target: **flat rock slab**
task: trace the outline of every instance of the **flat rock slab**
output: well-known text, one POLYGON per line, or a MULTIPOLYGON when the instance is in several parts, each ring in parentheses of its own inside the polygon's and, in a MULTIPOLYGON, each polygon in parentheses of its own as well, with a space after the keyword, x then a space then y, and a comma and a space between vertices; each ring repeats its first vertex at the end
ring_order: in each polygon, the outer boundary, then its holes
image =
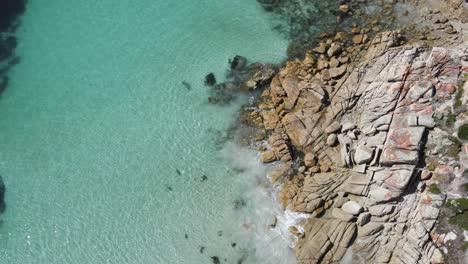
POLYGON ((358 237, 361 238, 369 236, 375 234, 383 229, 384 227, 382 224, 374 222, 370 222, 370 223, 358 228, 358 237))

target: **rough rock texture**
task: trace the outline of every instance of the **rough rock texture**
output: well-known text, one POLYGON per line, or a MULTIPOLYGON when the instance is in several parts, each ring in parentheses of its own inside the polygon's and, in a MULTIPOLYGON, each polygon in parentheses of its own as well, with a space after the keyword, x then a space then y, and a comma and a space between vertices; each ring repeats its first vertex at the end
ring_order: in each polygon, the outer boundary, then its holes
MULTIPOLYGON (((300 61, 289 62, 273 79, 269 95, 274 106, 275 133, 284 133, 284 139, 295 149, 306 152, 305 165, 292 179, 286 181, 280 194, 281 205, 298 212, 310 213, 312 217, 306 225, 296 247, 297 263, 337 263, 350 247, 355 263, 443 263, 439 240, 434 239, 438 216, 445 199, 444 193, 436 194, 428 191, 426 181, 430 180, 427 174, 420 176, 422 169, 422 156, 428 131, 436 126, 433 118, 439 106, 452 99, 461 73, 468 72, 468 46, 453 48, 430 47, 423 44, 401 45, 399 32, 389 31, 378 35, 373 39, 360 63, 340 66, 343 70, 329 69, 327 79, 322 74, 310 75, 309 66, 300 61), (331 90, 328 86, 330 78, 338 79, 331 90)), ((341 51, 341 47, 327 50, 328 56, 336 56, 341 51)))
MULTIPOLYGON (((468 143, 464 145, 439 128, 441 120, 457 109, 456 128, 468 123, 468 118, 461 112, 468 97, 459 86, 461 80, 468 75, 468 16, 468 4, 455 0, 449 0, 449 4, 436 0, 428 2, 412 1, 421 12, 412 14, 411 20, 420 25, 405 28, 408 40, 397 30, 381 32, 371 39, 369 31, 353 25, 350 33, 338 32, 333 39, 321 42, 301 60, 289 61, 273 78, 269 88, 260 98, 269 107, 260 110, 265 130, 272 131, 275 138, 281 138, 284 156, 276 155, 277 160, 285 158, 289 165, 288 178, 283 171, 275 173, 275 179, 283 179, 279 197, 282 207, 311 215, 296 245, 297 263, 338 263, 346 253, 356 263, 445 263, 444 235, 438 233, 441 210, 447 197, 445 193, 432 187, 442 176, 463 175, 467 166, 457 160, 461 149, 468 153, 468 143), (451 12, 420 8, 436 4, 449 5, 455 15, 453 20, 446 19, 451 12), (427 161, 428 153, 431 158, 438 154, 441 164, 434 169, 427 161), (456 11, 457 3, 465 12, 456 11), (450 154, 453 159, 445 159, 450 154)), ((398 1, 382 1, 391 5, 398 1)))

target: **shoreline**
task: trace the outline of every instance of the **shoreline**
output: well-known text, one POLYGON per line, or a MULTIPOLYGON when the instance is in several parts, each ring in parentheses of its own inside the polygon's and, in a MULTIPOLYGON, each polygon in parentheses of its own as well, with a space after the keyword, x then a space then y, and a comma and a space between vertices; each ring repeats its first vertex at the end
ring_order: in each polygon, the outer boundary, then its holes
POLYGON ((439 222, 456 222, 451 220, 464 212, 452 212, 450 216, 440 215, 446 211, 448 200, 457 209, 457 201, 444 194, 455 176, 459 197, 467 197, 467 191, 460 188, 468 181, 466 174, 467 142, 455 134, 456 145, 465 143, 456 148, 456 153, 438 153, 434 148, 440 148, 441 138, 446 138, 457 129, 466 123, 466 107, 458 102, 457 115, 450 114, 457 99, 466 101, 467 95, 460 94, 467 82, 468 66, 467 22, 463 15, 463 3, 457 0, 460 11, 436 1, 430 4, 414 1, 404 5, 409 10, 422 13, 412 14, 413 21, 397 31, 376 30, 376 37, 368 36, 354 28, 348 34, 352 37, 352 44, 348 48, 339 43, 345 34, 336 34, 333 41, 327 40, 305 55, 304 60, 290 60, 284 64, 256 102, 257 109, 244 113, 245 122, 263 130, 269 143, 262 145, 258 135, 250 136, 257 139, 259 158, 265 163, 280 162, 279 168, 268 173, 267 177, 275 184, 282 185, 279 194, 282 208, 309 214, 311 219, 302 228, 291 227, 289 231, 299 239, 295 249, 298 263, 337 263, 344 258, 362 263, 389 262, 457 263, 463 260, 463 233, 456 224, 445 226, 439 222), (444 124, 448 118, 457 124, 454 129, 444 124), (424 243, 405 241, 405 237, 416 237, 424 243), (432 168, 426 159, 435 157, 436 167, 432 168), (343 51, 356 57, 343 59, 343 51), (442 10, 428 11, 438 3, 442 10), (440 175, 446 178, 441 184, 440 175), (379 73, 384 69, 389 73, 379 73))

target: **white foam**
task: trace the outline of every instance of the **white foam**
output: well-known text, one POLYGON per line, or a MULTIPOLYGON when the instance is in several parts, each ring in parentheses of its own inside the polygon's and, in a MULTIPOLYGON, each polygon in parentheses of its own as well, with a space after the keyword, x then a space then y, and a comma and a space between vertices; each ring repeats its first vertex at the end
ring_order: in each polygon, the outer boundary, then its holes
POLYGON ((266 177, 267 172, 276 164, 268 165, 263 164, 259 161, 257 151, 246 147, 241 147, 234 143, 227 143, 223 153, 225 158, 233 168, 241 172, 239 176, 241 180, 245 181, 247 187, 245 195, 248 202, 246 207, 242 210, 243 225, 242 227, 246 234, 253 236, 255 247, 255 254, 257 259, 257 263, 295 263, 295 258, 292 249, 296 242, 295 236, 294 238, 287 229, 291 226, 296 226, 302 232, 302 227, 299 223, 308 215, 292 212, 288 210, 285 211, 280 208, 278 200, 276 199, 277 193, 266 177), (270 227, 273 217, 276 217, 277 221, 275 229, 270 227))

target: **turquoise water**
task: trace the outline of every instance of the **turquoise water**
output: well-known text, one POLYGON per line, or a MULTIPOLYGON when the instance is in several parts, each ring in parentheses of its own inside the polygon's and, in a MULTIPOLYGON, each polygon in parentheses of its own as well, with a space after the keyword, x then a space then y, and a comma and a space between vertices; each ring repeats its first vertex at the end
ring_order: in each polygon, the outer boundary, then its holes
POLYGON ((254 61, 277 62, 284 58, 287 41, 271 29, 272 21, 253 0, 152 1, 106 0, 95 1, 31 0, 17 33, 19 44, 17 51, 22 60, 9 74, 11 83, 0 99, 0 171, 7 187, 5 212, 1 215, 0 236, 0 262, 12 264, 45 263, 49 264, 88 263, 213 263, 211 256, 218 256, 222 263, 237 263, 240 258, 246 263, 289 263, 290 252, 279 234, 262 231, 266 224, 263 216, 271 212, 274 206, 261 181, 265 169, 254 160, 256 152, 240 149, 232 144, 220 145, 217 140, 232 122, 242 100, 225 107, 209 105, 207 101, 208 91, 203 85, 203 77, 212 70, 220 80, 227 67, 227 59, 239 53, 254 61), (245 208, 234 209, 235 201, 243 198, 246 202, 245 208), (180 83, 184 80, 192 84, 190 92, 180 83))

